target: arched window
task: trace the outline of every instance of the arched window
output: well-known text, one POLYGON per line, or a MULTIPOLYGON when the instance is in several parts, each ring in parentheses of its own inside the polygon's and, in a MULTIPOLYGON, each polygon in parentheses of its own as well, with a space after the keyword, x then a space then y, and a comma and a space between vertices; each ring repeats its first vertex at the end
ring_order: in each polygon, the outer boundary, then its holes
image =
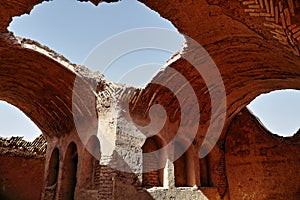
POLYGON ((62 178, 60 194, 59 193, 60 198, 64 199, 65 200, 73 200, 74 198, 74 194, 77 181, 77 172, 78 156, 76 144, 73 142, 69 144, 69 145, 66 152, 64 161, 64 165, 62 173, 62 178))
POLYGON ((191 187, 197 185, 196 174, 196 158, 194 154, 193 146, 191 146, 186 149, 186 147, 184 148, 183 144, 179 142, 175 142, 174 151, 174 153, 175 157, 180 156, 178 155, 182 154, 178 159, 174 161, 174 165, 175 185, 177 187, 191 187), (184 152, 183 154, 181 153, 184 152))
MULTIPOLYGON (((143 157, 143 171, 146 173, 143 173, 143 179, 142 183, 144 187, 148 188, 153 187, 162 187, 163 185, 163 179, 164 169, 158 169, 161 165, 160 161, 161 162, 163 162, 163 156, 165 155, 155 155, 151 156, 143 157), (157 169, 157 170, 152 171, 148 171, 151 169, 157 169)), ((158 137, 154 136, 155 137, 148 138, 145 142, 142 148, 144 154, 145 153, 149 153, 155 151, 159 149, 163 146, 158 137)))
POLYGON ((52 152, 51 157, 49 163, 49 165, 47 177, 47 186, 52 186, 57 183, 58 174, 59 168, 59 151, 56 147, 52 152))
POLYGON ((209 155, 207 155, 203 158, 199 159, 200 173, 200 182, 202 187, 210 187, 212 186, 210 176, 209 165, 210 167, 209 155))
MULTIPOLYGON (((186 164, 187 160, 186 153, 183 153, 178 159, 174 161, 174 169, 175 183, 175 187, 186 187, 187 185, 187 173, 186 164)), ((178 142, 175 142, 174 149, 174 154, 177 158, 177 155, 181 154, 182 151, 184 151, 184 149, 182 145, 178 142)))
POLYGON ((85 149, 82 162, 81 179, 81 183, 83 188, 89 189, 93 189, 94 183, 95 177, 94 179, 95 174, 95 170, 99 164, 100 156, 101 158, 100 147, 100 143, 97 137, 98 136, 92 136, 88 141, 85 149))

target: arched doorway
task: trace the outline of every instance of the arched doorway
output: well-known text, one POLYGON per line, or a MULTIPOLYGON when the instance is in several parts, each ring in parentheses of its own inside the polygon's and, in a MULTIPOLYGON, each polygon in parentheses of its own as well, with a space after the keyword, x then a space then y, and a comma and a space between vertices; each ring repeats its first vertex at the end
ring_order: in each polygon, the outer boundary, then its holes
MULTIPOLYGON (((161 164, 159 163, 164 161, 163 156, 165 155, 158 155, 154 155, 145 157, 144 155, 143 158, 143 171, 146 173, 143 173, 143 179, 142 183, 144 187, 148 188, 155 187, 162 187, 163 185, 163 179, 164 169, 158 169, 160 165, 161 164), (157 169, 153 171, 149 171, 149 169, 157 169)), ((162 148, 162 143, 160 140, 157 136, 152 136, 154 137, 147 138, 142 148, 143 152, 143 154, 152 152, 162 148)))
MULTIPOLYGON (((186 151, 185 153, 181 155, 178 159, 174 161, 174 169, 175 183, 175 187, 186 187, 187 185, 187 165, 186 167, 187 158, 186 151)), ((185 152, 184 151, 183 145, 178 142, 175 142, 174 145, 174 153, 175 157, 179 157, 177 156, 181 154, 181 152, 185 152)))
POLYGON ((191 187, 197 185, 196 174, 196 168, 198 164, 199 163, 195 163, 196 159, 195 155, 194 154, 193 146, 191 146, 187 149, 184 148, 183 144, 179 142, 175 142, 174 149, 174 153, 175 157, 178 157, 178 155, 182 154, 178 159, 174 161, 174 167, 175 183, 175 187, 191 187), (184 152, 183 154, 181 153, 184 152))
POLYGON ((64 166, 62 172, 62 178, 60 194, 59 193, 60 198, 64 199, 65 200, 73 200, 74 198, 75 189, 77 181, 77 172, 78 156, 76 144, 73 142, 69 144, 69 145, 66 152, 64 162, 64 166))
POLYGON ((57 183, 58 174, 59 170, 59 152, 58 148, 55 148, 52 152, 51 157, 49 162, 49 166, 47 176, 47 187, 50 187, 57 183))
POLYGON ((212 186, 210 176, 211 176, 210 173, 210 166, 209 168, 210 164, 209 155, 207 155, 203 158, 201 158, 199 159, 200 173, 200 182, 202 187, 210 187, 212 186))
POLYGON ((85 148, 82 162, 81 175, 81 183, 82 187, 88 189, 92 189, 95 184, 95 172, 98 168, 101 155, 100 148, 100 143, 97 137, 98 136, 91 136, 87 143, 86 147, 85 148))

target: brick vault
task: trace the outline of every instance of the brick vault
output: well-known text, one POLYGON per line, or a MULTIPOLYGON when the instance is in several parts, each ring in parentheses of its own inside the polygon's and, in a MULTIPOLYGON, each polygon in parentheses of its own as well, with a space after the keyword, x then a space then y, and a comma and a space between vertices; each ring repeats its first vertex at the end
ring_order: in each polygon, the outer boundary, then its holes
MULTIPOLYGON (((100 74, 72 63, 48 48, 30 40, 16 37, 6 29, 13 18, 29 12, 42 0, 2 0, 0 6, 0 99, 14 105, 24 112, 42 131, 43 135, 31 143, 15 138, 1 140, 0 151, 0 199, 296 199, 300 199, 300 165, 299 130, 293 137, 285 138, 274 135, 264 128, 246 107, 257 95, 280 89, 300 89, 300 0, 255 0, 251 1, 235 0, 230 1, 206 0, 139 0, 144 4, 172 22, 180 32, 202 45, 218 67, 226 92, 226 104, 212 105, 210 95, 219 84, 207 86, 206 81, 186 58, 195 62, 201 62, 202 56, 193 54, 195 47, 187 37, 185 47, 168 61, 164 70, 160 71, 146 87, 141 89, 109 82, 100 74), (193 115, 191 111, 184 113, 180 109, 180 103, 172 91, 158 83, 168 82, 172 84, 176 94, 184 90, 185 84, 178 83, 174 69, 186 78, 189 84, 195 92, 202 120, 180 121, 183 114, 193 115), (213 105, 221 113, 226 113, 224 124, 220 137, 210 153, 203 158, 199 158, 199 153, 210 125, 214 129, 220 122, 217 118, 211 117, 213 105), (149 132, 139 129, 136 125, 145 126, 150 122, 149 111, 153 104, 162 104, 166 110, 167 120, 159 133, 150 137, 149 132), (173 148, 159 154, 144 155, 167 146, 170 141, 174 142, 173 148), (195 138, 190 142, 186 139, 196 123, 198 128, 195 138), (105 131, 106 139, 99 140, 96 134, 99 129, 105 131), (175 137, 180 124, 183 128, 185 135, 179 137, 175 137), (187 150, 174 161, 171 156, 176 155, 180 148, 187 150), (113 148, 104 150, 107 140, 111 143, 113 148), (160 168, 160 163, 164 163, 161 169, 148 171, 147 168, 160 168), (77 88, 74 95, 74 81, 77 88), (125 112, 127 104, 129 112, 125 112)), ((160 121, 162 116, 154 116, 151 120, 160 121)), ((100 0, 90 0, 97 5, 100 0)), ((187 97, 186 103, 193 106, 187 97)), ((211 148, 207 142, 206 148, 211 148)))

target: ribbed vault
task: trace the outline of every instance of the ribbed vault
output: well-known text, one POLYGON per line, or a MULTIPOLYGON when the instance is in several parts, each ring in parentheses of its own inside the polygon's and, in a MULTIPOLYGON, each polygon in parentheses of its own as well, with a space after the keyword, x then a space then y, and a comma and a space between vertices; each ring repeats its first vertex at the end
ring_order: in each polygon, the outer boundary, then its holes
MULTIPOLYGON (((227 115, 225 125, 221 139, 225 137, 226 128, 236 114, 256 97, 261 94, 280 89, 300 89, 300 59, 297 51, 286 45, 273 36, 272 31, 266 24, 264 17, 260 17, 249 15, 244 3, 237 1, 208 1, 204 0, 194 1, 173 1, 140 0, 152 9, 158 12, 163 17, 171 21, 178 29, 182 33, 196 41, 204 47, 218 67, 225 86, 227 102, 227 115)), ((210 99, 206 84, 196 69, 182 57, 195 57, 194 60, 201 59, 197 58, 193 53, 193 46, 189 46, 189 41, 187 41, 187 47, 182 56, 169 64, 165 71, 157 75, 152 82, 157 82, 161 79, 166 79, 170 77, 169 68, 176 69, 189 80, 194 90, 198 97, 201 114, 200 129, 199 134, 205 134, 210 120, 210 112, 211 108, 210 99)), ((143 91, 136 93, 140 100, 133 103, 134 104, 132 112, 139 116, 142 110, 147 114, 150 104, 159 102, 166 106, 170 116, 176 115, 178 105, 173 93, 169 92, 162 86, 150 83, 143 91)), ((276 27, 280 27, 284 30, 284 21, 279 21, 276 27)), ((289 25, 294 27, 299 25, 294 19, 294 23, 289 25)), ((179 111, 178 114, 175 120, 180 118, 179 111)), ((289 45, 298 45, 297 42, 289 45)), ((201 146, 201 140, 197 143, 201 146)), ((288 7, 284 4, 283 9, 288 7)), ((287 33, 286 40, 289 39, 287 33)))
MULTIPOLYGON (((177 91, 184 91, 185 85, 176 81, 177 77, 172 74, 174 69, 184 76, 193 89, 197 97, 201 115, 198 132, 192 147, 198 152, 210 123, 218 126, 219 121, 211 117, 211 101, 207 86, 202 76, 187 59, 202 63, 202 56, 193 54, 195 46, 191 43, 190 37, 204 47, 218 68, 225 87, 226 97, 226 109, 220 108, 222 112, 226 111, 225 124, 219 143, 210 154, 211 162, 216 164, 210 170, 212 174, 212 186, 218 187, 219 194, 224 197, 228 188, 225 167, 225 150, 222 144, 225 140, 228 127, 235 116, 258 95, 274 90, 285 89, 295 89, 300 90, 300 67, 298 30, 299 24, 299 1, 288 1, 297 3, 293 6, 282 1, 258 1, 263 4, 257 13, 255 1, 244 1, 172 0, 139 0, 147 6, 172 22, 180 32, 187 36, 186 48, 167 62, 166 68, 154 77, 153 81, 143 89, 127 88, 116 88, 121 90, 123 96, 115 96, 120 104, 129 102, 130 113, 137 123, 146 125, 149 121, 149 108, 155 104, 162 104, 166 109, 168 116, 168 122, 158 136, 164 139, 163 143, 168 143, 175 135, 182 114, 175 94, 165 87, 154 82, 172 81, 177 91), (249 8, 250 3, 254 4, 249 8)), ((87 76, 79 75, 83 68, 69 63, 61 57, 48 49, 28 40, 18 40, 7 31, 7 27, 14 16, 19 16, 30 11, 41 0, 5 0, 0 3, 0 100, 4 100, 20 108, 42 131, 47 141, 54 137, 59 137, 76 128, 74 122, 78 121, 82 124, 97 124, 95 98, 92 87, 98 90, 104 89, 100 80, 92 76, 86 71, 87 76), (76 84, 75 93, 73 88, 75 79, 82 84, 76 84)), ((185 138, 180 138, 185 144, 190 145, 189 141, 184 141, 185 138)), ((184 102, 190 106, 193 102, 188 101, 184 102)), ((216 83, 213 88, 217 88, 220 83, 216 83)), ((186 122, 187 133, 190 128, 186 122)), ((96 5, 101 1, 93 0, 96 5)), ((198 159, 197 155, 192 156, 198 159)))
MULTIPOLYGON (((292 51, 274 37, 265 22, 264 18, 255 16, 247 11, 244 3, 236 1, 208 1, 204 0, 194 1, 174 1, 140 0, 146 5, 174 24, 180 32, 193 39, 205 48, 216 64, 224 81, 227 98, 227 115, 225 128, 237 113, 259 94, 280 89, 300 89, 300 61, 297 51, 292 51)), ((73 83, 76 76, 74 72, 51 58, 28 48, 24 48, 12 40, 6 29, 13 17, 28 13, 37 4, 42 1, 33 1, 23 0, 21 1, 5 1, 0 5, 1 13, 0 29, 2 33, 0 38, 1 64, 0 72, 1 76, 1 99, 6 101, 20 108, 25 113, 44 131, 51 135, 63 131, 67 132, 74 127, 71 105, 73 83)), ((189 80, 199 100, 199 105, 201 113, 200 130, 204 135, 210 120, 210 99, 207 87, 200 74, 195 70, 191 64, 181 57, 171 62, 165 71, 155 77, 153 81, 166 78, 169 68, 175 69, 189 80)), ((139 98, 130 97, 136 101, 130 110, 133 116, 142 116, 146 119, 150 104, 159 102, 165 106, 171 119, 179 118, 178 103, 173 94, 162 86, 150 83, 144 90, 134 92, 139 98)), ((273 12, 278 26, 287 27, 286 21, 279 22, 273 12)), ((184 52, 188 57, 192 49, 187 41, 188 46, 184 52)), ((265 4, 264 9, 272 15, 272 9, 265 4)), ((297 26, 298 20, 293 20, 293 27, 297 26)), ((291 12, 293 19, 297 17, 296 13, 291 12)), ((97 5, 100 1, 94 0, 93 3, 97 5)), ((288 5, 284 4, 281 9, 285 9, 288 5)), ((93 104, 88 110, 94 110, 93 104)), ((84 101, 78 100, 79 105, 84 101)))

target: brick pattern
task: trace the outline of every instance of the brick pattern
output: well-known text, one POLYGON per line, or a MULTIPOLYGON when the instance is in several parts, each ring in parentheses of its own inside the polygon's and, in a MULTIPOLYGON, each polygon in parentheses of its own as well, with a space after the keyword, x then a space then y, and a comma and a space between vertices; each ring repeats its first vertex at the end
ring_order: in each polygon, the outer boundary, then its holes
POLYGON ((163 186, 160 184, 159 177, 159 171, 151 171, 153 172, 148 172, 143 174, 143 185, 145 188, 156 187, 163 186))
MULTIPOLYGON (((157 171, 154 171, 143 173, 143 186, 147 188, 154 187, 162 186, 159 179, 159 170, 155 170, 157 171)), ((157 169, 158 167, 158 158, 157 158, 154 156, 150 157, 146 157, 149 159, 143 161, 143 171, 149 171, 149 169, 157 169)))
POLYGON ((286 138, 273 134, 266 130, 256 118, 245 108, 233 121, 228 130, 226 142, 226 169, 229 186, 230 199, 253 199, 258 200, 281 199, 300 199, 300 178, 300 158, 299 160, 300 150, 299 146, 300 142, 300 131, 290 138, 286 138))
MULTIPOLYGON (((146 172, 142 174, 142 184, 144 188, 158 187, 163 186, 163 182, 162 184, 163 178, 163 169, 152 171, 152 169, 159 169, 160 155, 154 155, 150 156, 144 156, 143 159, 143 172, 146 172)), ((148 138, 145 142, 142 148, 144 153, 154 152, 160 148, 156 140, 152 138, 148 138)))
POLYGON ((229 186, 228 185, 226 174, 225 154, 224 150, 221 149, 219 153, 219 162, 216 169, 215 168, 215 172, 217 176, 216 181, 216 185, 218 189, 219 194, 223 197, 226 193, 229 186))
POLYGON ((98 91, 97 96, 97 108, 99 112, 103 111, 104 108, 107 108, 111 106, 112 99, 114 99, 115 88, 114 88, 113 84, 107 81, 103 78, 103 80, 101 80, 100 84, 98 84, 97 89, 98 90, 99 90, 98 86, 101 85, 101 91, 98 91))
POLYGON ((117 199, 121 199, 123 198, 119 195, 137 194, 141 193, 144 191, 135 174, 118 171, 106 165, 99 165, 96 169, 95 171, 94 178, 95 187, 98 191, 97 199, 105 200, 114 199, 114 197, 117 193, 117 199))
POLYGON ((107 166, 101 165, 99 165, 95 171, 94 179, 95 181, 95 185, 99 185, 100 186, 98 190, 98 199, 104 199, 102 200, 108 199, 112 199, 113 191, 113 177, 115 173, 114 170, 107 166))
POLYGON ((92 187, 95 188, 99 188, 101 180, 100 178, 101 176, 100 171, 101 173, 101 165, 96 165, 94 171, 93 180, 92 187))
POLYGON ((265 22, 262 24, 269 29, 274 38, 278 40, 279 42, 287 47, 293 51, 293 53, 299 56, 300 54, 300 24, 296 20, 296 15, 299 15, 300 13, 297 13, 300 8, 300 3, 296 0, 240 0, 245 7, 247 7, 243 10, 251 16, 264 18, 265 22))

